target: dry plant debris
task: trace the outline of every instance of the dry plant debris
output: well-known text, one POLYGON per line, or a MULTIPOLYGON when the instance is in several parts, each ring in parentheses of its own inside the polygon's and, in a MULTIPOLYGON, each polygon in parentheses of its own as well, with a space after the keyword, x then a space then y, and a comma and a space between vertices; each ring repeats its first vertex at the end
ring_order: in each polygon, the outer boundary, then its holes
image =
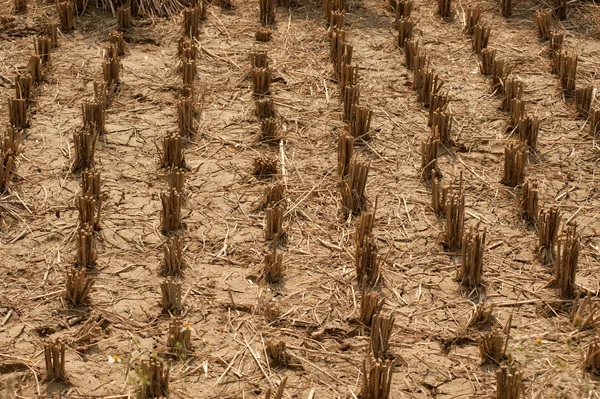
POLYGON ((471 5, 467 6, 465 13, 465 19, 464 32, 470 35, 474 34, 474 28, 480 23, 481 17, 481 5, 477 4, 478 5, 471 5))
POLYGON ((191 334, 193 330, 191 326, 187 324, 185 326, 180 317, 173 317, 170 319, 166 346, 171 354, 179 356, 181 358, 185 358, 186 354, 191 350, 191 334))
POLYGON ((499 364, 505 355, 505 336, 500 330, 492 330, 494 331, 485 332, 480 336, 478 346, 482 363, 492 362, 499 364))
POLYGON ((414 21, 409 17, 400 17, 397 23, 398 31, 397 46, 400 48, 404 48, 406 41, 412 38, 414 25, 414 21))
POLYGON ((563 21, 567 19, 567 9, 568 1, 566 0, 554 0, 554 12, 558 19, 558 20, 563 21))
POLYGON ((280 182, 275 182, 265 188, 263 199, 261 205, 263 209, 272 208, 278 205, 285 208, 284 189, 284 185, 280 182))
POLYGON ((280 340, 278 341, 268 340, 265 346, 265 350, 268 356, 270 365, 274 367, 287 367, 290 362, 290 357, 287 352, 286 345, 285 341, 280 340))
POLYGON ((100 198, 96 199, 93 197, 82 195, 78 197, 77 203, 77 207, 79 212, 79 222, 81 226, 88 225, 92 227, 96 231, 100 231, 100 221, 102 202, 100 198))
POLYGON ((98 138, 98 134, 94 126, 91 126, 75 129, 73 133, 73 141, 74 153, 75 151, 72 168, 75 171, 91 168, 94 164, 94 157, 98 138))
POLYGON ((343 93, 343 119, 346 121, 350 121, 352 117, 355 107, 359 105, 360 97, 360 86, 345 86, 343 93))
POLYGON ((183 147, 183 140, 181 136, 177 135, 169 135, 162 138, 162 148, 156 145, 162 168, 168 168, 177 167, 181 168, 185 167, 185 163, 183 147))
POLYGON ((256 31, 255 35, 255 39, 258 41, 263 42, 267 42, 271 40, 272 32, 272 30, 268 28, 260 28, 256 31))
POLYGON ((105 126, 106 114, 106 104, 101 101, 95 100, 84 100, 81 107, 82 111, 83 126, 88 128, 90 130, 94 129, 99 134, 103 134, 106 130, 105 126))
POLYGON ((57 2, 57 9, 60 21, 61 31, 66 32, 71 32, 74 28, 74 8, 73 3, 69 1, 63 2, 57 2))
POLYGON ((92 228, 88 225, 84 225, 77 228, 76 241, 76 254, 75 267, 80 268, 92 267, 95 265, 97 257, 94 247, 94 237, 92 228))
POLYGON ((476 305, 473 310, 470 317, 469 322, 466 324, 469 326, 473 326, 479 324, 484 324, 489 323, 493 321, 493 310, 494 308, 492 303, 487 302, 483 302, 476 305))
MULTIPOLYGON (((265 212, 265 225, 264 229, 265 235, 265 240, 268 241, 275 239, 277 241, 284 238, 285 234, 283 227, 283 207, 278 205, 274 207, 268 207, 265 212)), ((276 257, 272 259, 276 261, 276 257)))
POLYGON ((273 103, 273 99, 270 97, 263 97, 256 100, 255 99, 256 115, 259 120, 267 118, 275 118, 275 111, 273 103))
POLYGON ((437 13, 443 18, 450 18, 451 16, 452 8, 452 4, 451 0, 438 0, 438 2, 437 13))
POLYGON ((378 315, 381 311, 385 303, 385 298, 381 296, 374 290, 369 289, 367 286, 367 277, 363 276, 361 291, 360 316, 360 320, 364 325, 368 327, 372 327, 373 318, 378 315))
POLYGON ((493 68, 496 55, 496 50, 494 49, 484 48, 481 52, 480 71, 482 75, 488 76, 492 75, 493 68))
POLYGON ((265 118, 261 120, 260 131, 260 137, 259 135, 261 141, 270 142, 277 142, 280 138, 280 132, 278 123, 276 119, 272 118, 265 118))
POLYGON ((572 325, 581 330, 585 330, 595 328, 598 326, 597 312, 598 308, 598 304, 592 301, 591 292, 588 291, 587 295, 581 301, 579 295, 573 304, 571 316, 572 325))
POLYGON ((415 58, 419 55, 419 43, 418 39, 410 38, 404 41, 404 45, 405 65, 407 69, 412 70, 414 67, 415 58))
POLYGON ((587 118, 590 113, 592 101, 594 97, 595 90, 595 86, 586 86, 586 87, 575 89, 575 100, 577 111, 579 116, 587 118))
POLYGON ((118 57, 119 56, 121 56, 125 54, 125 43, 122 32, 116 31, 115 32, 114 30, 110 32, 109 37, 109 42, 116 48, 118 57))
POLYGON ((584 364, 585 369, 595 375, 600 375, 600 338, 595 337, 590 340, 587 351, 585 355, 584 364))
POLYGON ((274 0, 259 0, 260 14, 260 20, 263 26, 269 26, 275 24, 275 7, 274 0))
POLYGON ((533 152, 537 151, 538 136, 539 132, 540 121, 538 115, 529 116, 519 119, 518 124, 518 128, 519 140, 529 148, 533 152))
POLYGON ((4 193, 8 190, 9 186, 15 175, 16 171, 16 157, 19 152, 19 147, 22 137, 23 131, 12 126, 8 126, 7 129, 3 135, 0 150, 0 193, 4 193))
POLYGON ((359 214, 367 208, 367 201, 365 193, 367 179, 370 167, 370 161, 363 160, 356 156, 353 156, 348 166, 348 172, 342 180, 341 178, 340 187, 344 217, 346 217, 352 214, 357 215, 359 214))
POLYGON ((464 187, 461 180, 460 187, 457 192, 450 193, 447 197, 445 213, 446 219, 442 242, 445 247, 450 251, 455 251, 461 249, 464 228, 465 208, 465 204, 464 187))
POLYGON ((440 139, 430 136, 427 140, 421 143, 421 177, 424 179, 428 179, 432 176, 436 175, 439 171, 438 164, 438 154, 440 139))
POLYGON ((182 198, 181 193, 174 189, 170 189, 161 193, 160 196, 162 206, 161 215, 161 231, 165 234, 179 230, 181 226, 181 216, 182 198))
POLYGON ((546 40, 550 38, 550 34, 552 15, 552 10, 537 10, 535 15, 535 19, 538 35, 540 39, 546 40))
POLYGON ((474 52, 479 54, 485 48, 487 48, 491 31, 491 27, 485 24, 480 23, 474 26, 473 32, 472 43, 472 48, 474 52))
POLYGON ((253 91, 256 96, 264 96, 270 94, 270 87, 272 78, 270 69, 265 68, 252 68, 253 80, 253 91))
POLYGON ((132 18, 131 7, 125 6, 117 8, 117 11, 118 27, 120 31, 125 31, 131 29, 132 25, 131 18, 132 18))
POLYGON ((29 73, 32 77, 33 82, 36 83, 40 83, 43 79, 42 69, 40 57, 36 54, 32 54, 30 57, 29 64, 29 73))
POLYGON ((502 16, 504 17, 508 17, 512 16, 512 0, 500 0, 500 11, 502 16))
POLYGON ((14 127, 20 129, 28 128, 30 126, 30 122, 28 112, 28 107, 26 99, 13 98, 8 98, 8 106, 9 124, 14 127))
POLYGON ((278 159, 275 157, 266 155, 262 157, 262 155, 255 158, 253 164, 253 170, 252 174, 258 179, 270 178, 277 174, 278 159))
POLYGON ((270 283, 276 283, 280 281, 282 277, 283 271, 283 253, 278 253, 278 235, 279 234, 275 233, 273 238, 272 245, 272 250, 265 255, 264 260, 264 264, 262 276, 263 276, 264 280, 270 283))
POLYGON ((370 138, 370 128, 373 111, 369 108, 364 106, 355 106, 353 111, 351 115, 350 124, 350 131, 352 135, 355 139, 359 139, 366 140, 370 138))
POLYGON ((590 134, 593 138, 594 137, 598 136, 598 133, 600 133, 600 109, 595 109, 591 112, 590 125, 590 134))

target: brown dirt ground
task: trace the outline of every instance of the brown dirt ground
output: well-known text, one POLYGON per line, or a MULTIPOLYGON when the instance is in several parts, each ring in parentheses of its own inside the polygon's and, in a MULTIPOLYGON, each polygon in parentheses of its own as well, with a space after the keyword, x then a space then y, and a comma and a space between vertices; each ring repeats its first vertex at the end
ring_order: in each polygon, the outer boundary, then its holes
MULTIPOLYGON (((353 268, 354 224, 341 221, 336 169, 337 131, 343 127, 338 90, 328 58, 329 44, 321 4, 310 3, 289 9, 279 6, 272 42, 260 44, 253 39, 259 22, 257 2, 234 1, 234 9, 226 12, 213 3, 202 26, 196 88, 204 93, 201 135, 186 147, 188 174, 184 212, 187 268, 183 282, 186 298, 184 319, 195 327, 193 355, 172 364, 171 398, 264 398, 264 391, 289 376, 285 397, 306 398, 313 387, 317 398, 353 398, 360 390, 361 362, 368 350, 369 337, 357 335, 358 289, 353 268), (262 230, 264 213, 257 208, 267 183, 249 175, 254 156, 271 152, 280 157, 285 156, 287 246, 284 252, 285 280, 272 288, 252 282, 267 250, 262 230), (286 137, 281 148, 256 143, 248 54, 253 49, 267 49, 275 78, 273 93, 286 137), (270 367, 265 360, 264 341, 284 339, 294 364, 288 369, 270 367), (271 324, 256 309, 259 294, 275 302, 283 315, 271 324)), ((76 21, 76 32, 59 37, 60 47, 52 52, 46 82, 35 90, 37 104, 19 156, 19 179, 2 199, 0 260, 0 397, 33 397, 41 391, 64 391, 66 397, 100 397, 136 391, 135 366, 166 343, 168 319, 160 314, 159 268, 162 260, 159 192, 167 186, 153 142, 176 128, 175 99, 181 81, 176 48, 182 19, 139 18, 122 61, 123 86, 107 115, 108 133, 101 139, 96 155, 105 197, 92 302, 88 309, 70 309, 61 298, 66 270, 72 264, 77 213, 74 201, 80 178, 69 173, 73 129, 81 124, 80 102, 93 94, 92 81, 100 78, 102 50, 117 19, 94 8, 76 21), (69 338, 85 317, 102 316, 104 330, 89 350, 66 349, 68 384, 44 383, 43 341, 54 337, 69 338), (105 361, 110 354, 121 354, 126 362, 110 366, 105 361)), ((392 345, 396 359, 392 398, 440 398, 491 397, 495 391, 495 366, 481 366, 476 340, 484 329, 463 329, 474 306, 454 280, 458 258, 445 252, 437 239, 444 225, 429 208, 429 188, 420 181, 420 142, 427 136, 426 111, 417 103, 401 53, 394 45, 393 15, 380 0, 349 1, 346 25, 360 71, 362 102, 374 108, 373 140, 357 149, 372 162, 367 189, 369 200, 379 199, 375 231, 382 253, 391 249, 383 271, 386 308, 396 316, 392 345)), ((535 252, 537 232, 524 224, 517 212, 518 191, 500 185, 507 115, 497 109, 501 100, 490 93, 488 80, 481 75, 468 38, 461 33, 464 2, 454 2, 455 20, 440 21, 433 2, 417 0, 414 14, 419 37, 453 98, 454 130, 459 146, 443 153, 440 164, 446 183, 463 172, 466 179, 467 225, 486 224, 489 238, 484 264, 485 295, 493 304, 498 327, 514 315, 508 351, 524 371, 524 396, 534 398, 599 397, 599 382, 580 367, 587 345, 596 330, 580 331, 569 322, 570 309, 547 284, 552 270, 541 264, 535 252)), ((539 183, 542 205, 558 204, 567 219, 574 215, 583 236, 577 283, 593 293, 599 292, 600 191, 597 174, 600 149, 588 133, 590 123, 575 118, 572 104, 563 100, 545 54, 546 44, 538 42, 533 21, 535 10, 548 4, 529 0, 515 3, 513 18, 501 18, 495 1, 483 1, 483 18, 494 26, 489 46, 517 65, 515 73, 525 82, 529 113, 536 111, 542 120, 539 151, 527 169, 528 176, 539 183)), ((590 2, 573 2, 565 26, 565 46, 580 52, 577 82, 600 86, 599 10, 590 2)), ((28 16, 16 16, 14 28, 0 30, 0 74, 9 78, 26 65, 36 30, 44 21, 58 19, 53 3, 30 2, 28 16)), ((0 125, 7 123, 6 99, 14 90, 0 81, 0 125)), ((3 0, 1 15, 10 15, 10 2, 3 0)))

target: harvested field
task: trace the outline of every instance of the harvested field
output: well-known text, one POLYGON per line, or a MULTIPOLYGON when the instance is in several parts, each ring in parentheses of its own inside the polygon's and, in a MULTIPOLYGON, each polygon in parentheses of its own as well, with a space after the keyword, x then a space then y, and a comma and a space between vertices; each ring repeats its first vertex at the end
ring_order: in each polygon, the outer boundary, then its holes
POLYGON ((137 397, 203 398, 600 398, 597 309, 600 292, 600 112, 595 89, 600 86, 600 8, 591 2, 441 1, 310 0, 284 1, 191 1, 178 11, 165 1, 169 16, 149 15, 146 1, 118 2, 111 11, 83 1, 52 3, 30 0, 0 0, 0 375, 0 398, 124 398, 137 397))

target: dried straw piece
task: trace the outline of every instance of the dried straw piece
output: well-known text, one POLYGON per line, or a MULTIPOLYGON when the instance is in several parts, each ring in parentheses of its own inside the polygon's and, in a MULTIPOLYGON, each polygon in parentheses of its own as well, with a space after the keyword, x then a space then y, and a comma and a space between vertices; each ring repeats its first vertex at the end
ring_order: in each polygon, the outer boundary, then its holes
POLYGON ((100 221, 101 213, 102 201, 99 197, 97 200, 92 197, 82 195, 78 197, 77 203, 79 214, 79 221, 81 226, 89 225, 96 231, 100 231, 100 221))
POLYGON ((41 65, 41 61, 39 56, 35 54, 34 54, 30 56, 29 67, 29 73, 32 77, 33 83, 37 83, 41 82, 43 78, 42 73, 41 65))
POLYGON ((261 120, 267 118, 275 118, 275 112, 273 103, 273 99, 270 97, 262 97, 264 98, 258 98, 255 102, 257 119, 261 120))
POLYGON ((151 356, 148 361, 142 360, 141 365, 141 374, 140 378, 142 382, 140 396, 143 399, 153 398, 168 397, 169 387, 169 379, 171 362, 169 361, 166 366, 162 360, 151 356))
POLYGON ((581 302, 579 295, 573 305, 571 315, 571 319, 573 326, 581 330, 596 328, 598 325, 598 321, 596 315, 598 308, 598 304, 592 301, 590 290, 581 302))
POLYGON ((77 228, 76 245, 76 256, 75 267, 80 268, 92 267, 95 265, 97 257, 94 248, 94 240, 93 231, 90 225, 84 225, 77 228))
POLYGON ((26 13, 27 11, 27 0, 13 0, 13 10, 15 14, 22 13, 26 13))
POLYGON ((521 393, 522 387, 522 381, 523 373, 513 367, 508 368, 506 365, 502 365, 496 372, 496 399, 518 399, 521 393))
POLYGON ((443 18, 450 18, 451 16, 451 0, 438 0, 438 4, 437 13, 443 18))
POLYGON ((521 80, 514 78, 510 78, 502 82, 503 83, 502 98, 501 109, 505 111, 510 111, 510 106, 511 100, 516 99, 521 99, 523 94, 524 90, 523 84, 521 80))
POLYGON ((117 8, 118 27, 120 31, 124 31, 128 30, 132 27, 131 18, 131 7, 127 6, 117 8))
POLYGON ((581 240, 580 235, 576 230, 577 225, 566 227, 563 237, 557 240, 557 245, 555 266, 556 266, 553 284, 558 287, 560 296, 564 298, 570 298, 574 297, 576 285, 576 274, 581 240))
POLYGON ((181 62, 183 74, 182 73, 183 79, 183 85, 193 86, 196 72, 196 60, 183 59, 181 62))
POLYGON ((272 30, 268 28, 262 28, 262 27, 257 30, 255 34, 255 38, 257 41, 266 42, 270 41, 272 34, 272 30))
POLYGON ((172 276, 176 276, 181 275, 184 267, 183 250, 183 239, 179 234, 172 237, 168 237, 163 245, 164 261, 164 266, 163 271, 165 275, 172 276))
POLYGON ((472 39, 472 48, 475 53, 481 53, 482 49, 487 48, 491 31, 491 27, 487 25, 483 24, 476 24, 473 31, 474 33, 472 39))
POLYGON ((404 44, 405 64, 406 68, 410 70, 413 69, 415 60, 419 53, 419 40, 412 38, 405 40, 404 44))
POLYGON ((106 104, 101 101, 84 100, 81 107, 82 111, 83 126, 89 129, 95 128, 96 132, 99 134, 105 133, 106 108, 106 104))
POLYGON ((74 28, 74 9, 73 5, 69 0, 64 2, 57 2, 57 9, 59 17, 61 27, 61 31, 66 32, 71 32, 74 28))
POLYGON ((343 119, 346 121, 350 121, 352 118, 352 113, 355 109, 355 107, 359 105, 360 99, 360 86, 345 86, 343 93, 343 119))
POLYGON ((268 61, 267 52, 265 51, 255 51, 251 53, 250 54, 250 67, 253 68, 261 68, 268 69, 268 61))
POLYGON ((358 281, 364 280, 371 287, 376 285, 379 281, 381 277, 381 270, 384 260, 384 258, 378 254, 378 248, 376 240, 372 234, 366 233, 361 242, 356 239, 355 262, 355 266, 357 278, 358 281))
POLYGON ((373 112, 370 108, 362 106, 355 106, 353 111, 351 117, 349 128, 352 135, 355 139, 359 139, 368 140, 370 137, 370 127, 372 115, 373 112))
POLYGON ((8 98, 8 104, 9 124, 16 128, 21 129, 29 127, 30 125, 27 109, 28 109, 27 100, 23 99, 15 98, 8 98))
POLYGON ((526 101, 525 100, 513 98, 509 102, 508 109, 510 116, 508 123, 507 129, 511 130, 519 127, 519 122, 526 119, 527 114, 525 108, 526 101))
POLYGON ((398 32, 397 46, 400 48, 404 48, 405 42, 412 37, 414 25, 414 21, 410 18, 400 17, 397 22, 398 32))
POLYGON ((592 101, 594 97, 595 90, 594 86, 585 86, 587 87, 576 89, 575 92, 575 101, 577 109, 579 116, 587 118, 590 113, 592 101))
POLYGON ((584 364, 585 370, 589 371, 595 375, 600 375, 600 338, 596 337, 592 337, 590 341, 585 357, 584 364))
POLYGON ((450 145, 452 142, 452 132, 451 134, 453 118, 452 113, 446 111, 441 112, 434 112, 433 114, 431 130, 432 134, 430 135, 435 139, 439 140, 439 142, 445 145, 450 145))
POLYGON ((505 336, 501 331, 495 330, 494 331, 486 332, 482 334, 479 340, 478 346, 482 363, 486 363, 490 361, 494 362, 498 364, 504 356, 505 336))
POLYGON ((160 194, 162 207, 161 216, 161 231, 165 234, 178 230, 181 226, 181 210, 182 200, 181 193, 173 189, 170 189, 160 194))
POLYGON ((65 344, 57 338, 54 342, 49 342, 44 344, 44 351, 46 371, 46 380, 51 381, 66 381, 65 362, 65 344))
POLYGON ((350 161, 353 156, 353 152, 354 138, 352 134, 345 130, 340 130, 338 133, 338 174, 340 178, 344 177, 348 174, 350 161))
MULTIPOLYGON (((272 247, 272 251, 266 254, 264 258, 264 265, 262 275, 264 280, 270 283, 276 283, 281 280, 283 272, 283 253, 278 253, 278 235, 276 232, 273 238, 272 247)), ((277 228, 281 228, 282 220, 282 208, 276 207, 274 212, 272 214, 274 217, 273 223, 277 228), (279 215, 277 209, 281 209, 281 215, 279 215)), ((272 221, 270 219, 267 223, 272 221)), ((268 208, 269 210, 274 208, 268 208)))
POLYGON ((286 350, 286 345, 285 341, 267 341, 266 343, 265 350, 268 357, 270 365, 274 367, 287 367, 290 361, 290 357, 286 350))
POLYGON ((529 222, 535 222, 538 215, 538 188, 536 183, 531 183, 526 179, 522 188, 522 195, 520 199, 520 206, 521 214, 522 218, 529 222))
POLYGON ((371 357, 368 357, 363 360, 362 371, 363 376, 362 380, 361 397, 363 399, 389 399, 390 395, 393 367, 392 361, 388 360, 381 362, 371 357))
POLYGON ((450 102, 450 97, 446 95, 436 94, 432 94, 428 105, 429 109, 428 123, 427 124, 428 126, 432 126, 434 117, 434 113, 439 112, 437 113, 445 112, 450 102))
POLYGON ((553 58, 561 52, 564 38, 564 31, 551 31, 549 36, 550 40, 549 44, 550 50, 550 56, 553 58))
POLYGON ((461 266, 457 274, 457 280, 465 287, 470 290, 476 288, 481 284, 483 269, 483 256, 485 247, 486 235, 486 227, 484 227, 482 232, 479 231, 478 225, 474 231, 471 227, 464 235, 462 239, 462 255, 461 266))
POLYGON ((537 145, 539 129, 540 122, 538 116, 534 115, 533 117, 528 116, 519 120, 518 126, 519 138, 521 142, 525 144, 533 151, 537 151, 537 145))
POLYGON ((258 179, 271 177, 277 174, 277 166, 278 162, 277 158, 269 156, 259 156, 254 159, 253 166, 253 175, 258 179))
POLYGON ((274 301, 264 297, 260 296, 259 295, 256 308, 257 312, 263 315, 267 321, 267 322, 272 323, 278 319, 279 319, 281 313, 279 307, 274 301))
POLYGON ((266 95, 270 93, 270 86, 272 78, 270 69, 265 68, 253 68, 253 91, 254 95, 258 96, 262 96, 266 95))
POLYGON ((169 313, 173 315, 180 315, 182 308, 181 286, 182 286, 181 282, 174 281, 169 277, 161 282, 160 286, 162 295, 162 299, 161 303, 162 307, 162 311, 165 313, 169 313))
POLYGON ((276 182, 276 183, 266 186, 261 207, 266 209, 267 208, 272 208, 278 205, 285 208, 284 193, 284 185, 280 182, 276 182))
POLYGON ((558 73, 560 82, 563 89, 565 93, 572 93, 575 89, 575 85, 577 68, 578 54, 570 51, 564 51, 560 53, 555 62, 559 64, 558 73))
POLYGON ((370 162, 361 160, 354 155, 349 162, 347 176, 341 181, 340 186, 344 215, 355 214, 357 215, 366 210, 367 204, 365 193, 367 179, 370 166, 370 162))
POLYGON ((275 24, 275 6, 273 0, 259 0, 260 10, 260 20, 263 26, 269 26, 275 24))
POLYGON ((554 207, 542 210, 539 215, 538 222, 538 250, 544 263, 553 263, 554 259, 554 252, 558 236, 562 216, 558 207, 554 207))
POLYGON ((175 167, 179 167, 181 168, 185 167, 185 162, 183 148, 183 140, 181 136, 177 135, 169 135, 162 138, 162 149, 156 145, 159 156, 161 162, 161 166, 165 168, 175 167))
POLYGON ((3 135, 0 150, 0 193, 6 192, 16 172, 15 158, 18 153, 18 151, 22 136, 22 130, 17 129, 14 127, 9 125, 6 131, 3 135))
POLYGON ((512 0, 500 0, 500 11, 502 16, 505 17, 510 17, 512 14, 512 0))
POLYGON ((268 241, 275 239, 284 238, 285 234, 283 227, 283 207, 279 205, 275 205, 274 207, 268 207, 265 212, 265 225, 264 229, 265 235, 265 240, 268 241))
POLYGON ((106 110, 109 104, 109 99, 105 83, 95 81, 94 84, 94 101, 100 104, 101 108, 105 110, 106 110))
POLYGON ((421 143, 421 154, 422 160, 421 169, 422 167, 421 176, 424 179, 429 179, 433 174, 437 174, 439 170, 437 163, 438 161, 438 151, 440 140, 437 138, 430 136, 427 140, 421 143))
POLYGON ((595 109, 591 112, 591 116, 590 131, 591 136, 596 137, 600 131, 600 109, 595 109))
POLYGON ((77 269, 72 267, 71 270, 67 272, 66 283, 65 299, 74 305, 81 305, 88 301, 89 293, 93 285, 93 281, 87 274, 85 268, 77 269))
POLYGON ((195 108, 191 97, 181 97, 177 102, 178 128, 179 135, 183 137, 195 137, 197 133, 197 124, 195 116, 195 108))
MULTIPOLYGON (((333 32, 332 41, 332 46, 335 44, 337 47, 331 49, 336 51, 332 56, 332 62, 334 71, 334 75, 338 82, 340 82, 343 69, 345 65, 351 65, 352 62, 353 46, 346 43, 342 41, 334 41, 333 37, 335 36, 336 32, 333 32)), ((343 33, 342 31, 337 33, 343 33)))
POLYGON ((122 32, 116 31, 114 30, 110 32, 109 37, 109 42, 116 48, 118 57, 119 56, 121 56, 125 54, 125 43, 122 32))
POLYGON ((271 142, 279 140, 280 136, 279 127, 276 118, 266 118, 261 121, 260 136, 260 141, 271 141, 271 142))
POLYGON ((550 30, 551 26, 552 10, 537 10, 535 15, 535 19, 538 35, 539 38, 544 40, 550 38, 550 30))
POLYGON ((391 2, 395 3, 395 21, 396 27, 398 27, 400 19, 406 19, 410 18, 414 5, 413 0, 391 0, 391 2))
POLYGON ((182 320, 178 317, 172 317, 170 320, 169 325, 167 341, 166 345, 172 355, 176 355, 184 359, 186 355, 191 349, 191 333, 193 329, 189 324, 184 325, 182 320))
POLYGON ((446 207, 445 211, 446 219, 445 228, 443 234, 443 245, 450 251, 455 251, 461 249, 464 228, 465 206, 464 189, 461 178, 461 184, 457 193, 454 192, 447 196, 446 207))
POLYGON ((503 184, 510 187, 514 187, 523 184, 525 176, 525 167, 528 161, 527 147, 521 143, 515 145, 511 143, 505 147, 504 156, 504 165, 503 176, 501 182, 503 184))
POLYGON ((474 6, 468 6, 466 10, 465 21, 464 31, 466 34, 473 35, 475 26, 478 25, 481 19, 481 5, 478 4, 474 6))
POLYGON ((360 316, 360 320, 364 325, 368 327, 372 327, 373 318, 380 314, 385 302, 385 298, 380 296, 376 291, 367 288, 367 280, 366 275, 363 279, 361 293, 360 316))
POLYGON ((94 126, 90 126, 77 129, 73 132, 73 141, 75 153, 72 167, 75 172, 84 169, 92 167, 94 163, 94 157, 96 145, 98 138, 98 134, 94 126))
POLYGON ((392 313, 387 316, 379 314, 372 319, 371 340, 370 339, 372 355, 377 359, 385 359, 386 355, 389 351, 389 342, 394 324, 395 319, 392 313))
POLYGON ((567 19, 567 9, 568 1, 566 0, 555 0, 554 3, 555 7, 554 10, 555 14, 560 21, 563 21, 567 19))
POLYGON ((102 330, 102 326, 104 319, 100 316, 94 315, 87 319, 72 335, 69 340, 72 347, 78 351, 86 351, 95 343, 101 338, 102 330))
POLYGON ((183 11, 183 31, 184 35, 188 38, 197 38, 199 35, 199 31, 200 11, 198 6, 192 8, 186 7, 183 11))
POLYGON ((506 66, 504 59, 498 59, 494 58, 492 66, 492 70, 491 77, 492 75, 491 84, 491 88, 492 92, 496 92, 503 96, 504 90, 504 84, 508 79, 514 68, 514 65, 506 66))
POLYGON ((18 73, 15 77, 15 95, 17 99, 23 99, 30 103, 32 99, 32 92, 33 80, 30 74, 22 75, 18 73))

